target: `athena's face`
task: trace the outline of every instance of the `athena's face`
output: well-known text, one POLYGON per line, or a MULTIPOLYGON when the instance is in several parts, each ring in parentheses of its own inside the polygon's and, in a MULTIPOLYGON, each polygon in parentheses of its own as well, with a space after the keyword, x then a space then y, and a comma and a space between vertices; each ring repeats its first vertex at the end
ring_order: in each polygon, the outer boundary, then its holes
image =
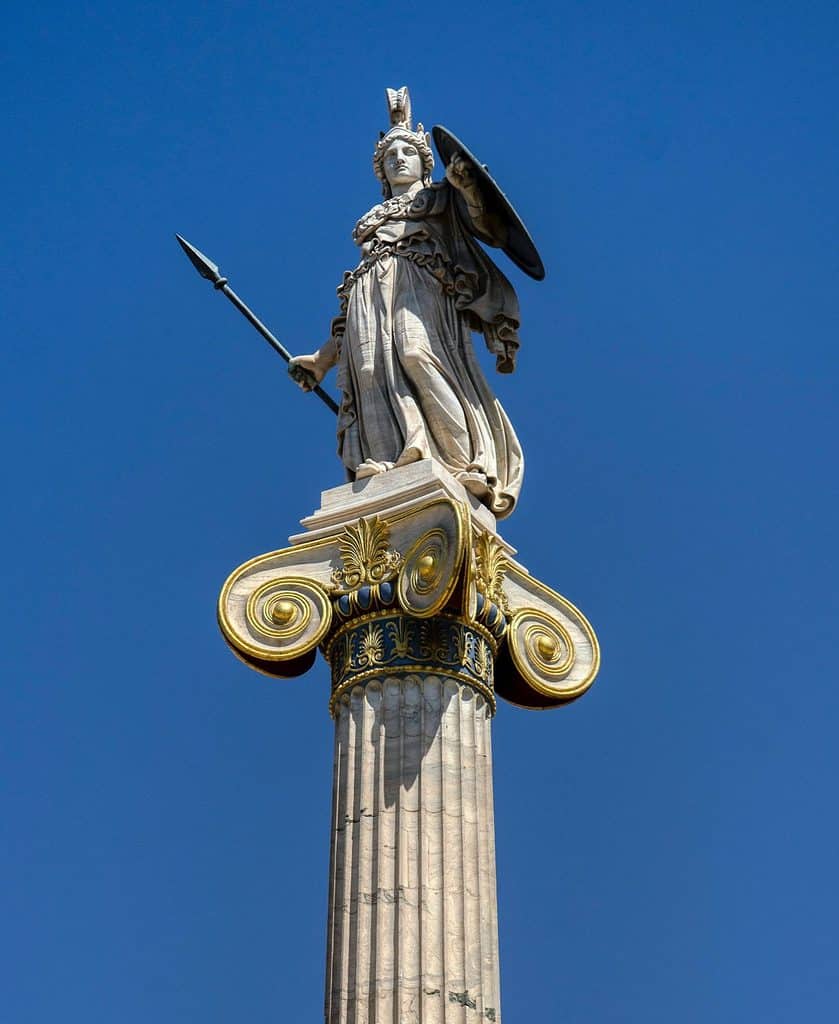
POLYGON ((410 141, 397 137, 385 152, 383 162, 384 173, 390 186, 408 186, 422 179, 423 166, 422 159, 418 150, 410 141))

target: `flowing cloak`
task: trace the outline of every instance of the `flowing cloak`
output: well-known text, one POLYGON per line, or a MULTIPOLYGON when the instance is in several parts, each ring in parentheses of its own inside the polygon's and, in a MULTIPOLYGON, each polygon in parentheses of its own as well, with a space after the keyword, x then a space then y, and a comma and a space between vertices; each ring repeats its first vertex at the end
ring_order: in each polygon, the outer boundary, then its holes
POLYGON ((360 264, 346 274, 338 292, 342 313, 332 322, 332 334, 338 345, 338 385, 343 395, 338 422, 338 452, 352 480, 361 464, 369 459, 385 469, 426 458, 436 458, 501 519, 512 511, 520 490, 523 473, 523 452, 508 418, 489 387, 472 347, 471 330, 481 331, 501 373, 513 372, 518 341, 519 311, 514 289, 473 238, 461 199, 447 182, 415 189, 377 205, 357 223, 353 238, 363 251, 360 264))

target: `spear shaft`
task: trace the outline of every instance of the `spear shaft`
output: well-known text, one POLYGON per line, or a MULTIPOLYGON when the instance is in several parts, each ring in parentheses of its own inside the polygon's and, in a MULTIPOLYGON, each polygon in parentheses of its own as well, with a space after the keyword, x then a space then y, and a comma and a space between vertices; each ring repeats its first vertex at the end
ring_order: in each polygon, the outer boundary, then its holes
MULTIPOLYGON (((222 276, 217 266, 181 236, 176 234, 176 238, 192 264, 201 276, 212 283, 215 289, 222 292, 256 329, 269 344, 286 362, 290 363, 292 356, 277 338, 259 319, 229 286, 227 277, 222 276)), ((318 385, 312 374, 300 367, 290 367, 289 371, 294 380, 302 380, 310 385, 309 389, 314 393, 335 413, 339 413, 339 407, 329 394, 318 385)))

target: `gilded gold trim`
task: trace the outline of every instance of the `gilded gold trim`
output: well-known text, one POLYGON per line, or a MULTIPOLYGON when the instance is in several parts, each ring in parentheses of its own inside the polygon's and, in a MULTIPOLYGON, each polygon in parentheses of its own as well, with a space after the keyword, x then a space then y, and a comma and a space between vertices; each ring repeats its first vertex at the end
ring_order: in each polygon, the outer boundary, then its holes
POLYGON ((507 643, 514 666, 524 681, 539 694, 555 700, 570 700, 582 694, 591 684, 596 674, 598 661, 581 682, 571 687, 552 686, 546 680, 554 679, 558 682, 570 672, 576 658, 575 646, 566 628, 558 621, 540 609, 530 608, 518 608, 513 616, 507 630, 507 643), (556 632, 567 649, 567 656, 555 664, 549 656, 539 649, 541 639, 553 640, 550 632, 556 632), (519 639, 519 627, 522 621, 528 617, 537 620, 524 630, 524 635, 519 639))
MULTIPOLYGON (((295 592, 282 590, 266 600, 260 614, 258 605, 268 592, 277 589, 279 580, 270 580, 251 593, 247 599, 245 612, 248 623, 259 633, 281 640, 289 638, 305 629, 311 619, 312 611, 309 603, 295 592), (281 602, 291 606, 291 615, 284 624, 279 624, 273 614, 281 602)), ((287 577, 281 577, 282 583, 293 582, 287 577)))
MULTIPOLYGON (((307 569, 299 564, 299 556, 314 552, 323 553, 324 559, 334 566, 336 556, 340 556, 341 531, 258 555, 242 563, 228 575, 222 586, 217 603, 217 615, 220 628, 231 649, 264 661, 281 662, 301 656, 316 645, 322 644, 332 626, 332 607, 328 598, 330 585, 317 579, 299 575, 307 569), (260 585, 257 592, 264 593, 266 587, 276 586, 284 581, 298 581, 310 588, 311 604, 295 599, 293 615, 288 619, 290 609, 282 606, 274 617, 274 606, 267 608, 268 619, 256 611, 259 598, 251 594, 244 598, 243 614, 251 629, 279 642, 293 634, 295 628, 306 628, 303 618, 310 622, 313 608, 319 609, 324 617, 308 643, 294 645, 283 651, 272 650, 270 646, 258 646, 241 635, 229 616, 227 610, 233 588, 241 582, 246 588, 248 575, 259 570, 278 574, 267 584, 260 585), (297 574, 284 576, 286 566, 297 574), (280 564, 268 568, 273 560, 280 564)), ((469 508, 449 496, 437 496, 423 503, 394 512, 380 522, 386 528, 396 527, 443 504, 454 513, 456 535, 461 556, 465 548, 464 538, 471 522, 469 508)), ((455 560, 450 583, 446 588, 443 600, 417 617, 433 617, 450 598, 457 584, 463 557, 455 560)), ((497 641, 471 620, 469 626, 475 628, 487 640, 493 652, 497 652, 497 641)), ((364 616, 348 621, 349 628, 368 617, 364 616)), ((277 603, 290 601, 289 595, 278 595, 277 603)), ((250 665, 257 671, 268 674, 255 665, 250 665)), ((373 612, 369 617, 374 619, 381 612, 373 612)), ((330 638, 327 650, 335 639, 330 638)), ((365 517, 359 515, 356 524, 365 517)))
MULTIPOLYGON (((575 651, 573 641, 565 628, 558 621, 554 620, 547 623, 533 623, 525 630, 522 641, 531 659, 542 673, 550 678, 561 678, 568 674, 575 660, 575 651), (559 645, 551 634, 551 630, 557 632, 567 651, 565 658, 558 660, 559 645)), ((524 613, 533 616, 532 612, 525 611, 524 613)), ((517 622, 516 616, 512 622, 517 622)), ((547 620, 549 616, 543 616, 547 620)))
MULTIPOLYGON (((390 608, 377 610, 354 618, 341 624, 335 632, 331 634, 321 648, 323 654, 330 663, 333 647, 342 637, 364 623, 393 618, 400 615, 404 615, 409 618, 420 618, 397 608, 390 608)), ((448 619, 475 631, 487 642, 494 655, 497 655, 499 641, 486 628, 483 624, 466 620, 463 616, 449 612, 440 612, 437 617, 448 619)))
POLYGON ((478 591, 489 601, 497 605, 506 616, 510 615, 509 604, 503 590, 503 582, 510 565, 510 560, 497 538, 483 531, 478 537, 474 546, 476 583, 478 591))
POLYGON ((390 547, 390 529, 388 523, 375 516, 363 517, 345 527, 338 539, 338 546, 343 568, 334 570, 332 574, 332 585, 340 592, 351 592, 365 585, 375 585, 395 578, 398 573, 402 559, 399 552, 390 547))
MULTIPOLYGON (((235 584, 240 581, 247 571, 267 561, 292 553, 311 551, 332 547, 335 543, 333 538, 322 538, 291 547, 279 549, 256 556, 241 564, 229 574, 222 586, 217 603, 217 616, 220 627, 226 639, 235 644, 237 635, 227 615, 226 608, 230 592, 235 584)), ((276 570, 280 575, 283 571, 282 566, 278 566, 276 570)), ((254 656, 261 657, 263 652, 259 651, 254 656)), ((317 581, 309 580, 322 587, 324 586, 317 581)))
POLYGON ((440 525, 433 525, 415 541, 406 553, 397 585, 397 594, 400 605, 407 614, 417 618, 430 618, 439 614, 449 601, 459 582, 466 553, 466 540, 469 526, 468 511, 461 503, 448 499, 436 499, 414 512, 426 511, 437 504, 446 504, 453 513, 454 527, 454 550, 449 577, 436 599, 426 608, 417 608, 411 601, 411 588, 419 595, 427 594, 440 581, 445 570, 449 544, 445 528, 440 525), (427 557, 433 558, 436 564, 433 582, 423 579, 417 563, 427 557))
POLYGON ((327 591, 322 584, 310 578, 297 576, 278 576, 267 581, 248 596, 245 606, 246 621, 258 632, 279 641, 306 628, 311 620, 314 607, 320 618, 320 623, 310 636, 299 643, 276 650, 267 645, 257 646, 241 635, 230 621, 226 611, 226 601, 230 589, 239 577, 234 574, 227 581, 220 597, 218 607, 218 618, 220 627, 225 637, 232 646, 261 660, 282 662, 301 656, 321 643, 331 627, 332 621, 332 608, 327 591), (271 589, 280 588, 285 585, 299 587, 310 600, 306 601, 304 596, 294 591, 277 593, 277 597, 293 601, 298 608, 306 608, 305 614, 300 615, 304 621, 285 628, 268 625, 264 618, 256 614, 254 601, 271 589))
POLYGON ((324 547, 331 547, 336 544, 336 537, 326 537, 310 541, 305 541, 300 544, 267 552, 247 560, 230 573, 222 587, 221 596, 225 594, 236 581, 249 569, 256 566, 260 563, 286 554, 317 550, 324 547))
POLYGON ((449 497, 437 496, 425 503, 401 510, 388 517, 385 521, 391 527, 428 510, 439 504, 448 506, 456 513, 462 529, 465 516, 468 524, 469 511, 461 502, 449 497))
MULTIPOLYGON (((225 634, 224 638, 229 650, 238 661, 252 670, 272 681, 280 683, 288 682, 297 677, 279 675, 257 665, 231 644, 225 634)), ((265 661, 271 660, 266 658, 260 658, 265 661)))
MULTIPOLYGON (((601 660, 601 653, 598 639, 590 623, 586 617, 574 604, 557 592, 553 590, 512 563, 508 570, 508 577, 512 580, 519 579, 526 582, 521 582, 521 586, 532 585, 538 591, 545 595, 545 600, 549 603, 558 604, 568 612, 570 618, 576 619, 578 624, 589 640, 592 647, 592 665, 584 679, 575 686, 573 690, 563 691, 562 696, 570 699, 583 693, 592 683, 596 677, 600 668, 601 660)), ((548 695, 555 697, 557 693, 552 693, 548 695)), ((516 612, 525 609, 515 608, 516 612)))

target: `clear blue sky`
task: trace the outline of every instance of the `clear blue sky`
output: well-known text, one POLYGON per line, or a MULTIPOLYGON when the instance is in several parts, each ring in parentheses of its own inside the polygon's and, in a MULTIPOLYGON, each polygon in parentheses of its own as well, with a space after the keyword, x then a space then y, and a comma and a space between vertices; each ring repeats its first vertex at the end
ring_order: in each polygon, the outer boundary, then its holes
POLYGON ((836 621, 839 74, 836 3, 373 4, 91 3, 7 5, 2 60, 3 330, 6 499, 3 504, 0 1020, 14 1024, 214 1024, 320 1020, 332 745, 324 665, 299 681, 273 684, 243 668, 224 648, 213 615, 223 577, 245 558, 283 545, 324 488, 342 481, 328 412, 287 383, 282 362, 188 264, 172 238, 178 230, 211 256, 293 351, 308 351, 325 338, 341 273, 355 261, 350 228, 380 194, 369 161, 386 116, 383 88, 408 83, 419 120, 447 125, 486 161, 531 228, 549 273, 538 285, 508 266, 524 307, 520 371, 493 381, 524 443, 528 464, 521 506, 503 530, 527 566, 586 610, 603 640, 603 672, 589 695, 568 709, 541 716, 502 705, 494 725, 504 1016, 511 1023, 683 1024, 830 1021, 839 1013, 836 621))

